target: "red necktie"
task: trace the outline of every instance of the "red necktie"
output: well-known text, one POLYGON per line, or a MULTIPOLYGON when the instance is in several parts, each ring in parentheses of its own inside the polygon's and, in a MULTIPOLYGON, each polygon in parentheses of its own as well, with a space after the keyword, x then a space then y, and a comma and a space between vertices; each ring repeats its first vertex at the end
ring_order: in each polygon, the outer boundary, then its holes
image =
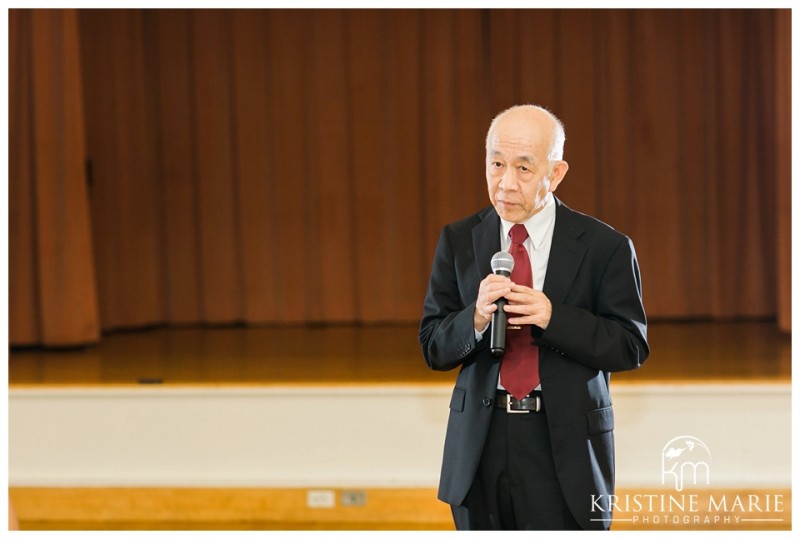
MULTIPOLYGON (((522 399, 539 385, 539 349, 533 343, 530 326, 524 325, 519 329, 508 329, 506 339, 506 347, 502 359, 500 371, 500 381, 503 387, 517 399, 522 399)), ((514 224, 509 233, 512 242, 509 251, 514 259, 514 267, 510 277, 514 283, 533 288, 533 281, 529 255, 523 244, 528 235, 526 228, 520 224, 514 224)))

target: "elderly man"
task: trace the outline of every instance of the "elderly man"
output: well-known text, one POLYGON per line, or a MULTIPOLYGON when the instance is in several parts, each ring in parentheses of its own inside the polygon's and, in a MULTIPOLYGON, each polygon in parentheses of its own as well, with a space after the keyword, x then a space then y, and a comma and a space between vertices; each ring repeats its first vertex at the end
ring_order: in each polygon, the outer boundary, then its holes
POLYGON ((609 529, 612 514, 591 501, 614 493, 613 413, 609 391, 610 372, 638 368, 649 355, 638 265, 631 240, 598 220, 570 209, 553 195, 569 169, 562 157, 565 138, 562 122, 540 106, 517 106, 500 113, 491 124, 486 141, 486 180, 492 206, 443 228, 436 250, 419 333, 420 344, 429 367, 438 371, 461 367, 451 399, 438 498, 450 504, 457 529, 609 529), (500 299, 509 323, 504 354, 497 358, 489 348, 489 330, 500 299), (495 252, 507 250, 515 262, 510 276, 492 273, 490 263, 495 252))

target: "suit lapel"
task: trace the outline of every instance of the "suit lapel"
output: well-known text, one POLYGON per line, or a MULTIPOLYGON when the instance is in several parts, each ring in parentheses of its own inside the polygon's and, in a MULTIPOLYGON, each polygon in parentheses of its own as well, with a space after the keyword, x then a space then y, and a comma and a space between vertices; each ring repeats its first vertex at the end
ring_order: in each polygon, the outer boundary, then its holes
POLYGON ((585 245, 577 239, 584 233, 584 228, 574 216, 573 212, 556 198, 556 218, 546 276, 543 291, 552 303, 564 303, 584 257, 587 249, 585 245))
POLYGON ((481 222, 472 229, 472 235, 473 249, 475 256, 475 261, 479 276, 479 281, 491 273, 491 258, 496 252, 500 250, 500 219, 496 212, 493 208, 489 208, 481 214, 481 222))

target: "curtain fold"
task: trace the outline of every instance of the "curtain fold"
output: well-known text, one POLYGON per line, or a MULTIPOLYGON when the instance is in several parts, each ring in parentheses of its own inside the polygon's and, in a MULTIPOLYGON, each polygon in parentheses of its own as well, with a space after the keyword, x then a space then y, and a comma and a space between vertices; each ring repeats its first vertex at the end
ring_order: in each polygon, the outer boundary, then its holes
POLYGON ((645 307, 651 320, 775 318, 782 329, 790 331, 790 109, 790 10, 11 10, 10 323, 12 344, 92 342, 101 330, 157 324, 400 323, 417 322, 440 226, 486 206, 484 136, 493 114, 516 103, 535 102, 552 109, 565 122, 570 170, 557 194, 570 206, 602 219, 633 238, 643 274, 645 307), (82 164, 89 159, 93 178, 88 204, 82 164))
POLYGON ((774 18, 774 36, 772 56, 775 62, 774 83, 771 96, 774 100, 774 108, 771 112, 775 117, 774 142, 774 165, 776 169, 777 197, 777 214, 775 235, 777 239, 777 263, 776 272, 778 311, 777 315, 779 327, 787 333, 791 332, 792 323, 791 286, 792 277, 791 266, 792 251, 791 228, 792 219, 791 204, 792 199, 791 186, 792 128, 791 121, 792 116, 791 89, 791 17, 785 14, 774 18))
POLYGON ((74 346, 96 341, 100 335, 85 166, 84 119, 81 86, 78 16, 75 10, 9 10, 9 310, 9 341, 13 344, 29 345, 74 346))

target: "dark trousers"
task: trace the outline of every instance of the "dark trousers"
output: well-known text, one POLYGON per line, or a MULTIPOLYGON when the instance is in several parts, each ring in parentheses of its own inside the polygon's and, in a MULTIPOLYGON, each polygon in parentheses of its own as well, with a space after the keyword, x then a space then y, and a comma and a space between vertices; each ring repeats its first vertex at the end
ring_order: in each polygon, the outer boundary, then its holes
POLYGON ((544 412, 521 414, 510 414, 501 408, 494 408, 489 432, 477 473, 470 490, 461 506, 451 506, 456 528, 460 530, 551 530, 580 529, 565 502, 555 471, 546 416, 544 412))

